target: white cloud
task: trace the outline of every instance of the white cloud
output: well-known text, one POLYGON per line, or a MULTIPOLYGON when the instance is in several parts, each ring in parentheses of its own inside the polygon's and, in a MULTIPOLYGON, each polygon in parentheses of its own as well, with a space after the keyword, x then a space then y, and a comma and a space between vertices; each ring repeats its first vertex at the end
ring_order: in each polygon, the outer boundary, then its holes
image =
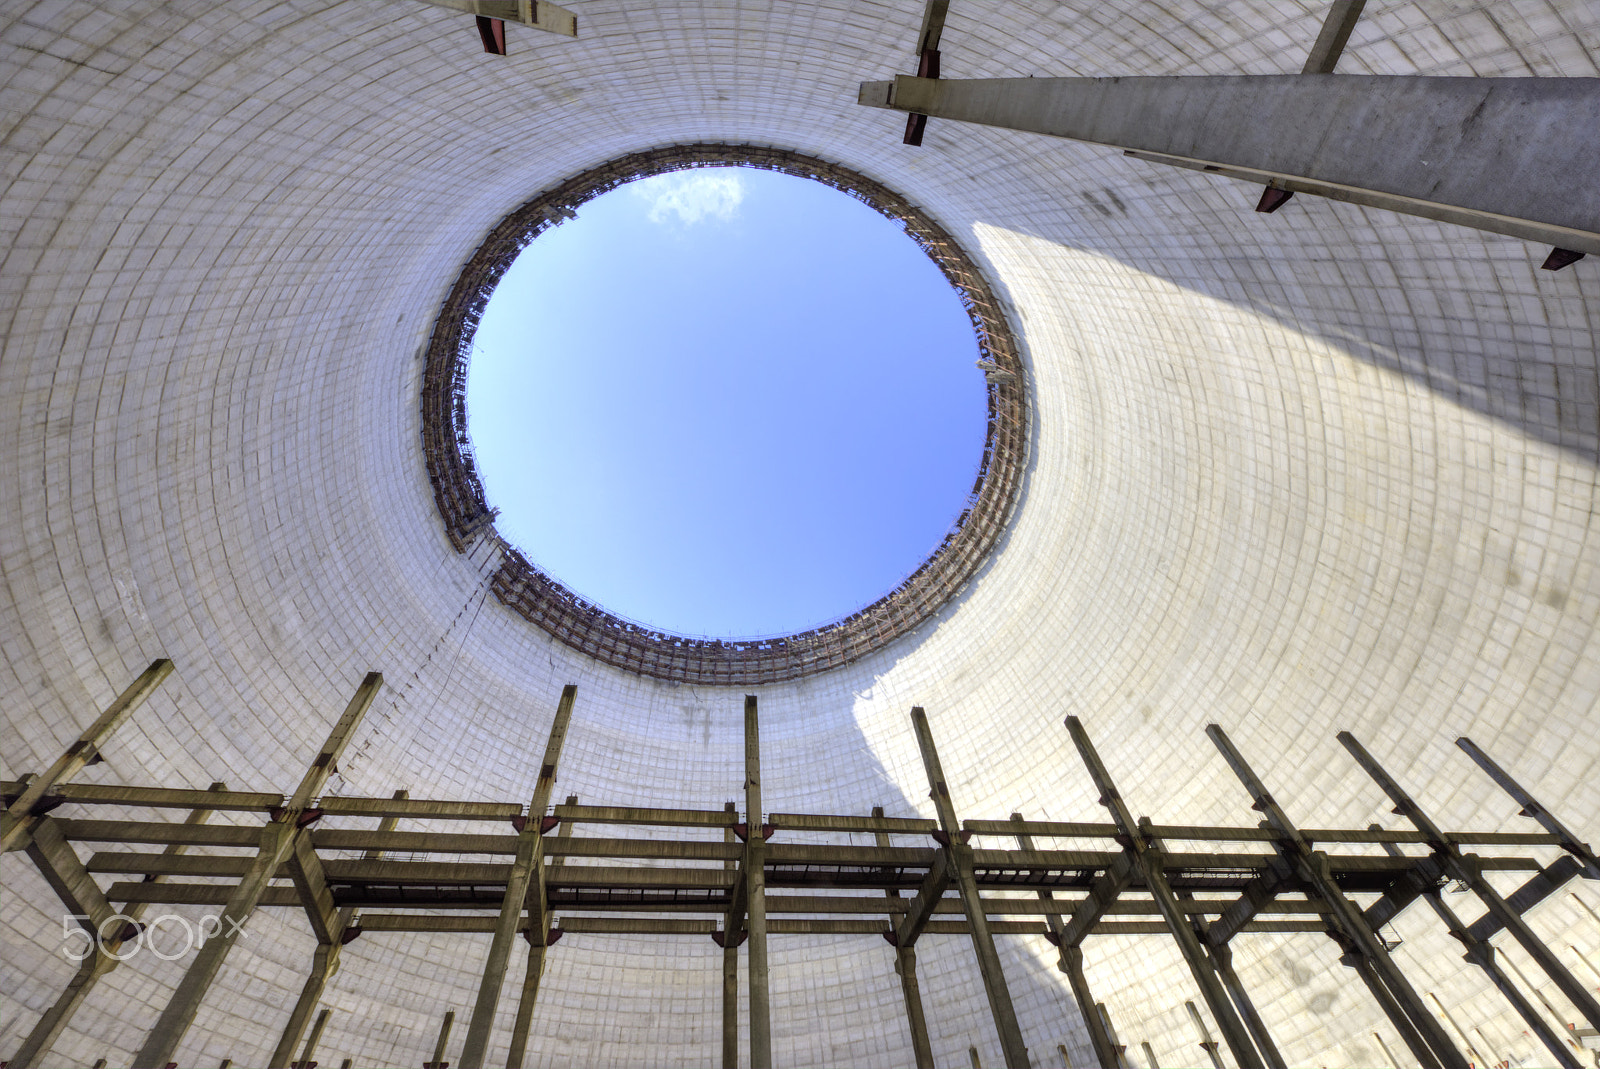
POLYGON ((632 187, 633 193, 653 202, 647 219, 659 224, 675 214, 682 225, 692 225, 707 218, 726 220, 736 217, 745 192, 741 176, 730 167, 676 172, 638 181, 632 187))

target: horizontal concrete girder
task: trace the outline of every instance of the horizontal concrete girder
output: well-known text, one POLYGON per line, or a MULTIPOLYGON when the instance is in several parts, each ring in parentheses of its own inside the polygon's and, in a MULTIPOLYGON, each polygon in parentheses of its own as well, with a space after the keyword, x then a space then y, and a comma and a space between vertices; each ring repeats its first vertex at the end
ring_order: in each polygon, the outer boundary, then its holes
POLYGON ((1086 141, 1197 168, 1534 240, 1574 251, 1600 253, 1600 185, 1594 178, 1600 154, 1600 78, 1446 78, 1305 74, 1234 76, 943 80, 900 76, 891 82, 862 82, 858 101, 864 105, 1086 141))

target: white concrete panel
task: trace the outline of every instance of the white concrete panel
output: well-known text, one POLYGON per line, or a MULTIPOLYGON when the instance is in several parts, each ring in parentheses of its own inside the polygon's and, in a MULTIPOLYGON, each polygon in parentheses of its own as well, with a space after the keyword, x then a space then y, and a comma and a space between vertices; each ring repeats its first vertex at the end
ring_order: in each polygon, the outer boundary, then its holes
MULTIPOLYGON (((41 769, 154 656, 178 666, 85 780, 287 790, 368 668, 388 679, 332 790, 491 799, 526 798, 561 684, 581 687, 557 791, 597 802, 718 807, 741 789, 740 694, 657 684, 586 661, 483 595, 487 565, 449 550, 419 455, 419 350, 460 263, 503 212, 574 172, 630 150, 698 138, 766 142, 837 160, 905 192, 964 240, 1014 307, 1035 401, 1029 480, 1011 532, 968 592, 918 635, 840 672, 760 690, 771 810, 930 812, 907 711, 927 707, 963 815, 1100 818, 1060 719, 1080 715, 1135 808, 1158 820, 1254 823, 1247 799, 1200 732, 1222 722, 1297 820, 1396 821, 1332 736, 1349 727, 1447 824, 1517 828, 1514 808, 1450 743, 1469 732, 1585 836, 1599 836, 1596 465, 1600 452, 1599 285, 1592 260, 1549 274, 1524 243, 1301 196, 1272 217, 1249 211, 1259 191, 1065 142, 932 122, 922 149, 901 146, 898 117, 854 105, 856 82, 909 70, 921 3, 626 3, 577 0, 579 39, 508 30, 510 57, 483 56, 469 19, 417 3, 61 3, 0 7, 0 688, 5 695, 0 771, 41 769)), ((942 42, 946 76, 1267 73, 1298 70, 1324 10, 1320 4, 957 3, 942 42)), ((551 951, 529 1064, 698 1065, 716 1057, 721 958, 709 940, 570 936, 551 951)), ((1352 74, 1600 75, 1600 15, 1592 3, 1527 0, 1484 6, 1371 2, 1338 69, 1352 74)), ((443 1010, 457 1008, 456 1060, 487 938, 369 934, 346 948, 318 1060, 404 1065, 426 1060, 443 1010)), ((780 1065, 900 1065, 911 1060, 889 948, 880 939, 773 937, 774 1052, 780 1065)), ((1376 1065, 1375 1029, 1403 1049, 1325 938, 1243 937, 1238 966, 1294 1064, 1376 1065)), ((263 1063, 310 961, 305 920, 282 910, 256 918, 178 1052, 181 1064, 263 1063)), ((1165 1065, 1195 1062, 1190 980, 1164 939, 1092 941, 1089 976, 1134 1052, 1147 1040, 1165 1065)), ((24 857, 0 859, 0 1057, 12 1051, 73 972, 59 952, 59 909, 24 857)), ((110 975, 55 1046, 53 1064, 127 1063, 184 965, 144 957, 110 975)), ((1397 923, 1405 969, 1505 1058, 1547 1060, 1429 917, 1416 910, 1397 923)), ((918 953, 939 1062, 1000 1061, 969 946, 939 937, 918 953)), ((1007 940, 1002 953, 1036 1064, 1066 1042, 1083 1065, 1088 1049, 1044 941, 1007 940)), ((1532 919, 1575 968, 1568 944, 1600 963, 1600 930, 1565 896, 1532 919)), ((506 999, 489 1056, 503 1059, 515 1006, 506 999)))

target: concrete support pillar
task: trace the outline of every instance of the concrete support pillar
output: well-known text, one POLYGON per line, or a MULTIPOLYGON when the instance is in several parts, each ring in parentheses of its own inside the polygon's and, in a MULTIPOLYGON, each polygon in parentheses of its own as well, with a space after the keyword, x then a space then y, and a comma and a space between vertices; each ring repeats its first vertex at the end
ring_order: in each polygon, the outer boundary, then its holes
MULTIPOLYGON (((522 1069, 525 1058, 532 1017, 548 953, 548 934, 551 927, 551 911, 546 907, 537 918, 530 916, 525 934, 529 949, 507 1061, 507 1069, 522 1069)), ((564 820, 556 834, 557 839, 569 836, 573 830, 572 822, 564 820)), ((578 805, 578 795, 567 796, 566 806, 578 805)))
POLYGON ((269 1069, 284 1069, 292 1064, 293 1052, 311 1019, 311 1014, 321 1000, 328 980, 338 971, 341 945, 335 944, 319 944, 314 953, 312 966, 269 1063, 269 1069))
POLYGON ((722 1069, 737 1069, 739 1045, 738 1012, 739 997, 738 988, 738 946, 723 947, 721 1056, 722 1069))
POLYGON ((455 1016, 454 1010, 448 1010, 445 1014, 437 1038, 432 1060, 423 1064, 423 1069, 449 1069, 449 1062, 444 1059, 455 1016))
POLYGON ((1233 1007, 1189 918, 1183 911, 1164 874, 1164 852, 1152 846, 1141 823, 1136 820, 1119 793, 1077 717, 1067 717, 1066 726, 1097 789, 1102 803, 1111 815, 1126 844, 1124 848, 1142 873, 1146 887, 1159 910, 1235 1058, 1244 1069, 1265 1069, 1265 1064, 1233 1007))
POLYGON ((284 861, 289 858, 302 831, 302 816, 313 820, 317 814, 306 814, 312 800, 320 795, 361 720, 384 682, 380 673, 369 673, 334 727, 291 800, 262 831, 259 849, 244 877, 234 889, 222 912, 220 930, 201 946, 172 997, 133 1062, 134 1069, 161 1069, 175 1058, 174 1054, 239 932, 254 911, 284 861))
POLYGON ((461 1069, 482 1069, 510 955, 531 892, 534 903, 529 911, 533 921, 542 921, 545 910, 543 887, 543 824, 556 776, 556 770, 575 700, 577 686, 569 684, 564 687, 553 722, 528 815, 519 833, 518 850, 514 858, 461 1057, 461 1069))
MULTIPOLYGON (((1059 949, 1058 967, 1067 977, 1086 1031, 1099 1064, 1107 1067, 1116 1065, 1116 1051, 1095 1008, 1095 1004, 1084 973, 1081 943, 1072 939, 1061 916, 1053 913, 1045 915, 1046 925, 1052 940, 1059 949)), ((1026 851, 1034 851, 1035 847, 1031 836, 1020 832, 1015 837, 1020 848, 1026 851)), ((1053 900, 1052 891, 1041 890, 1036 893, 1041 901, 1053 900)), ((1010 820, 1021 826, 1025 821, 1021 813, 1013 812, 1010 820)), ((1066 1059, 1065 1046, 1060 1046, 1062 1057, 1066 1059)))
MULTIPOLYGON (((120 962, 117 957, 122 941, 116 937, 101 942, 92 955, 86 957, 65 991, 40 1019, 19 1050, 13 1055, 8 1064, 14 1069, 32 1069, 51 1047, 70 1021, 77 1009, 92 991, 100 979, 115 969, 120 962)), ((148 909, 148 903, 135 903, 124 908, 121 914, 136 923, 148 909)), ((211 815, 211 810, 193 810, 185 821, 186 826, 204 824, 211 815)), ((162 852, 168 856, 182 855, 189 848, 184 844, 170 844, 162 852)), ((226 791, 225 782, 212 782, 209 790, 226 791)), ((165 880, 165 876, 148 877, 153 883, 165 880)))
POLYGON ((1302 74, 1332 74, 1367 0, 1333 0, 1318 36, 1302 69, 1302 74))
POLYGON ((1468 1063, 1400 971, 1361 912, 1342 892, 1332 877, 1327 854, 1312 849, 1220 726, 1208 725, 1207 733, 1250 795, 1255 808, 1281 837, 1273 844, 1311 894, 1328 905, 1331 933, 1345 952, 1344 961, 1356 969, 1409 1045, 1416 1039, 1423 1045, 1412 1049, 1426 1069, 1436 1064, 1448 1069, 1468 1069, 1468 1063))
POLYGON ((316 1069, 316 1062, 314 1058, 316 1047, 324 1030, 331 1011, 325 1008, 320 1011, 303 1048, 300 1059, 292 1065, 291 1069, 316 1069))
POLYGON ((748 973, 752 1069, 771 1069, 772 1065, 765 900, 763 819, 764 813, 761 786, 759 728, 756 695, 746 695, 744 717, 746 768, 746 821, 748 830, 744 861, 749 941, 748 973))
POLYGON ((1107 1064, 1117 1069, 1127 1069, 1126 1046, 1121 1043, 1106 1007, 1103 1003, 1095 1003, 1095 1014, 1099 1021, 1112 1046, 1113 1060, 1107 1064))
POLYGON ((967 917, 972 943, 1008 1069, 1027 1069, 1030 1063, 993 937, 973 873, 971 848, 967 846, 953 805, 925 711, 914 706, 911 715, 942 833, 942 840, 967 917))
MULTIPOLYGON (((721 1060, 722 1069, 738 1069, 738 1030, 739 1008, 738 985, 738 946, 740 941, 730 927, 725 925, 723 940, 721 1060)), ((724 842, 730 846, 737 840, 731 825, 736 811, 735 802, 727 802, 724 810, 730 814, 730 826, 724 829, 724 842)), ((731 859, 724 861, 724 870, 734 870, 737 864, 731 859)))
POLYGON ((916 953, 914 947, 897 947, 894 969, 901 982, 908 1026, 912 1039, 914 1062, 917 1069, 933 1069, 934 1063, 916 968, 916 953))
MULTIPOLYGON (((933 1058, 916 970, 915 946, 896 946, 895 972, 900 979, 908 1026, 911 1036, 915 1066, 919 1069, 933 1069, 933 1058)), ((875 844, 882 849, 892 847, 892 841, 888 834, 882 831, 875 833, 875 844)), ((884 807, 878 806, 871 811, 874 817, 884 817, 884 807)), ((885 892, 887 897, 899 899, 899 891, 891 889, 885 892)), ((898 923, 898 914, 890 914, 891 924, 898 923)))
POLYGON ((1423 1069, 1440 1069, 1441 1061, 1429 1040, 1422 1033, 1403 1007, 1393 996, 1367 958, 1359 953, 1348 951, 1340 957, 1341 963, 1355 970, 1366 985, 1373 998, 1423 1069))
POLYGON ((1208 950, 1219 979, 1242 1020, 1253 1041, 1270 1069, 1287 1069, 1287 1064, 1283 1058, 1245 988, 1234 969, 1231 949, 1224 945, 1208 945, 1208 950))
POLYGON ((1450 78, 1406 76, 1312 74, 1163 77, 948 79, 899 76, 892 82, 861 82, 858 101, 865 105, 1112 146, 1138 156, 1271 184, 1278 189, 1320 195, 1523 238, 1582 253, 1600 253, 1600 206, 1573 191, 1591 188, 1594 158, 1600 157, 1600 80, 1588 78, 1450 78))
POLYGON ((1224 1069, 1223 1064, 1220 1058, 1218 1045, 1211 1037, 1203 1019, 1193 1001, 1187 999, 1185 1006, 1198 1035, 1199 1044, 1206 1054, 1214 1069, 1224 1069))
MULTIPOLYGON (((1433 910, 1445 924, 1451 935, 1465 947, 1464 959, 1481 968, 1502 994, 1564 1069, 1579 1069, 1579 1062, 1555 1032, 1500 967, 1492 946, 1475 938, 1435 888, 1433 892, 1423 895, 1433 910)), ((1402 851, 1391 842, 1383 845, 1389 856, 1404 856, 1402 851)), ((1379 825, 1371 825, 1369 830, 1379 830, 1379 825)))
POLYGON ((1560 962, 1556 954, 1540 940, 1516 910, 1486 880, 1475 856, 1464 854, 1349 732, 1341 731, 1337 738, 1389 797, 1397 812, 1405 816, 1424 836, 1449 875, 1465 883, 1578 1010, 1593 1028, 1600 1029, 1600 1000, 1560 962))
POLYGON ((1063 945, 1060 949, 1059 967, 1067 976, 1095 1054, 1098 1065, 1114 1069, 1121 1066, 1120 1053, 1114 1040, 1108 1031, 1087 982, 1083 967, 1083 952, 1080 946, 1063 945))
POLYGON ((0 816, 0 853, 24 846, 34 808, 53 787, 75 776, 84 766, 100 761, 100 748, 108 738, 173 670, 172 661, 163 658, 155 661, 126 689, 103 712, 53 764, 49 770, 33 779, 11 805, 0 816))
POLYGON ((78 970, 54 1004, 44 1013, 17 1052, 13 1055, 7 1064, 18 1069, 34 1069, 54 1044, 78 1008, 92 991, 100 978, 114 969, 119 962, 108 956, 104 949, 98 947, 83 959, 78 970))
MULTIPOLYGON (((328 980, 339 970, 344 934, 354 918, 355 910, 351 907, 343 907, 337 912, 329 934, 334 937, 329 941, 320 943, 314 953, 312 966, 269 1063, 269 1069, 283 1069, 291 1064, 294 1049, 304 1032, 312 1011, 321 1000, 328 980)), ((384 817, 379 821, 378 830, 384 832, 394 830, 398 818, 384 817)), ((368 850, 363 853, 364 860, 375 860, 382 856, 382 850, 368 850)), ((401 789, 394 792, 393 796, 396 800, 409 798, 408 791, 401 789)))

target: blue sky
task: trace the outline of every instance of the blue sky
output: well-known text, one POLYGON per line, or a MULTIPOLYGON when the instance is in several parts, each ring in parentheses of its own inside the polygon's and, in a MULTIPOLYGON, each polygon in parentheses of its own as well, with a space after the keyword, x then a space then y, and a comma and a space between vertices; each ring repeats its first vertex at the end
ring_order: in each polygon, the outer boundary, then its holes
POLYGON ((885 594, 927 557, 963 507, 980 459, 985 427, 985 389, 971 326, 953 289, 899 227, 859 202, 814 181, 747 168, 714 168, 673 173, 634 182, 581 206, 578 218, 546 232, 520 256, 494 294, 479 328, 468 376, 468 423, 490 505, 501 510, 497 528, 545 572, 616 614, 681 634, 739 638, 786 633, 837 619, 885 594))

